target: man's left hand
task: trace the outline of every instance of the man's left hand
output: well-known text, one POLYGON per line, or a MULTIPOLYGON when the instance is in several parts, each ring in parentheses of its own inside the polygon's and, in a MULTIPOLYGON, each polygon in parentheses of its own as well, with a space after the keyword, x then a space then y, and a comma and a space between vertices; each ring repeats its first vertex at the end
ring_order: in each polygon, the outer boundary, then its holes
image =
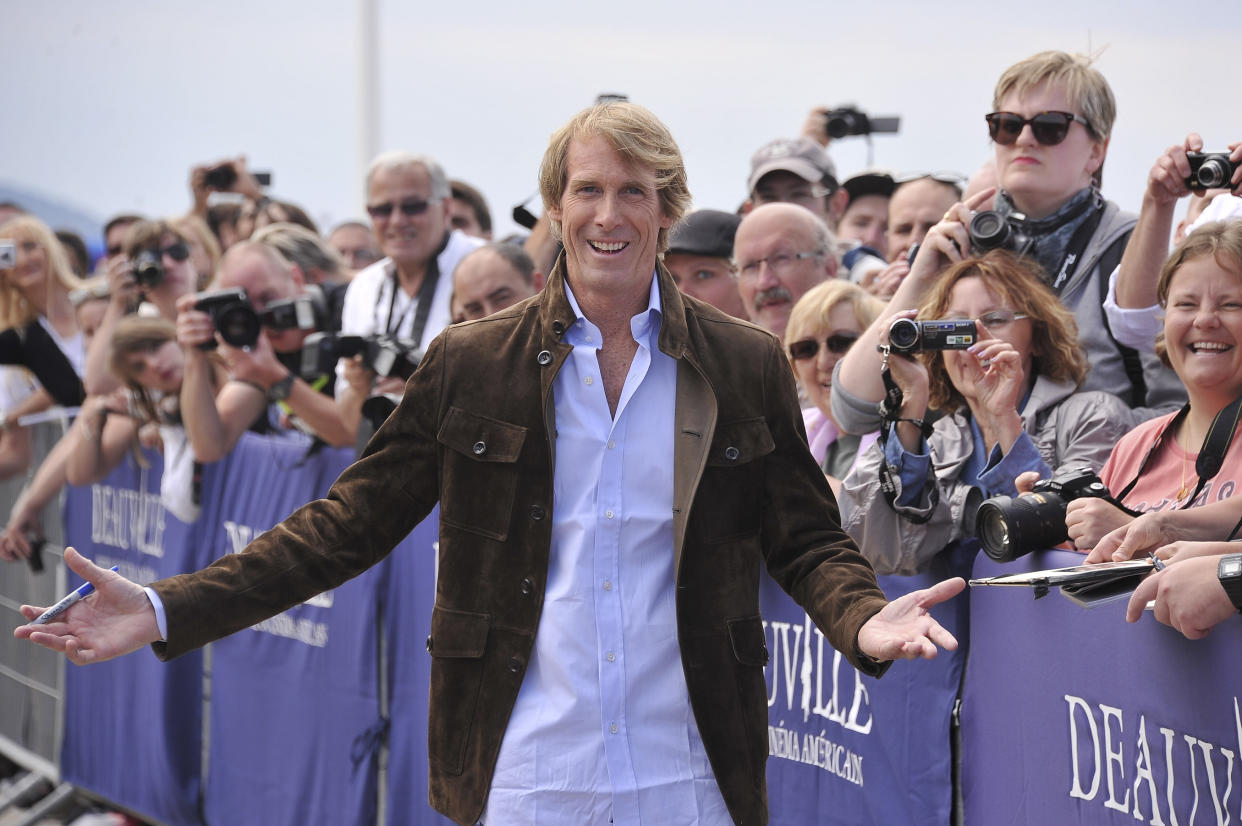
POLYGON ((253 384, 261 388, 268 388, 286 376, 290 372, 277 359, 271 344, 265 332, 261 332, 258 337, 254 346, 248 349, 233 347, 221 342, 218 349, 227 367, 232 378, 253 384))
POLYGON ((954 597, 964 589, 966 583, 962 578, 956 577, 942 581, 929 588, 913 592, 889 603, 862 626, 858 633, 857 646, 863 654, 881 661, 898 659, 935 658, 939 649, 956 650, 958 643, 928 612, 931 607, 954 597))

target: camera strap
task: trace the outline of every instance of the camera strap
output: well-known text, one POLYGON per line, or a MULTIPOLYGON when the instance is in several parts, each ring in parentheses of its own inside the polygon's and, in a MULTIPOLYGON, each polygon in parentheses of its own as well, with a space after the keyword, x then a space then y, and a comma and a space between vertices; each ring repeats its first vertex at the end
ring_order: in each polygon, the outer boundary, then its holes
POLYGON ((1104 209, 1103 201, 1097 195, 1092 203, 1092 214, 1080 224, 1071 237, 1056 274, 1052 278, 1050 286, 1059 298, 1064 288, 1077 269, 1077 265, 1082 258, 1091 239, 1102 220, 1104 209))
MULTIPOLYGON (((1195 463, 1198 480, 1193 492, 1178 509, 1188 508, 1197 498, 1207 483, 1220 471, 1242 415, 1242 397, 1239 397, 1218 412, 1214 418, 1203 441, 1195 463)), ((1174 430, 1189 413, 1190 406, 1187 402, 1162 430, 1146 453, 1134 479, 1118 494, 1117 499, 1123 499, 1133 488, 1142 476, 1155 452, 1163 442, 1165 436, 1170 430, 1174 430)))
MULTIPOLYGON (((424 276, 415 299, 416 303, 414 318, 409 337, 413 342, 415 347, 420 347, 423 334, 430 311, 440 274, 437 259, 447 246, 450 236, 446 234, 444 241, 428 260, 424 276)), ((399 330, 410 310, 409 304, 397 320, 395 329, 392 322, 397 294, 400 287, 394 263, 392 274, 390 300, 384 330, 389 336, 398 337, 399 330)))
POLYGON ((929 439, 934 429, 931 423, 922 419, 901 419, 899 415, 904 396, 900 387, 892 377, 888 362, 891 350, 888 344, 877 346, 882 355, 881 374, 885 389, 885 396, 876 406, 881 419, 878 438, 881 450, 881 460, 878 471, 880 488, 887 503, 903 518, 915 524, 921 524, 930 520, 939 501, 939 493, 936 483, 934 472, 929 473, 924 485, 924 491, 929 503, 928 514, 914 515, 898 511, 895 504, 898 493, 898 488, 887 460, 886 447, 889 434, 898 422, 904 421, 917 425, 925 442, 929 439))

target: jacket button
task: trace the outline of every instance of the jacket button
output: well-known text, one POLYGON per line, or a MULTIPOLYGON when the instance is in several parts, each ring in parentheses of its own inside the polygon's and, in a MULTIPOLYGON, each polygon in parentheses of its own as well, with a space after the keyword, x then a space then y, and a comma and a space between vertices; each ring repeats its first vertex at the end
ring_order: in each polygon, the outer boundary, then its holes
POLYGON ((733 461, 737 460, 740 454, 739 450, 734 446, 730 446, 725 449, 724 454, 725 458, 729 461, 733 461))
POLYGON ((547 366, 552 362, 553 358, 551 352, 547 350, 541 350, 537 356, 537 362, 542 366, 547 366))
POLYGON ((483 455, 486 451, 486 446, 485 442, 480 440, 473 445, 472 450, 475 455, 483 455))
POLYGON ((529 514, 531 519, 535 521, 539 521, 543 519, 545 515, 545 511, 540 505, 535 505, 530 508, 529 514))
POLYGON ((560 336, 565 332, 565 324, 560 320, 555 320, 552 324, 552 330, 555 335, 560 336))
POLYGON ((527 577, 522 580, 520 588, 523 595, 527 595, 531 594, 534 588, 533 580, 529 577, 527 577))
POLYGON ((511 658, 508 665, 510 671, 515 674, 519 673, 522 669, 522 664, 520 660, 516 658, 511 658))
POLYGON ((430 634, 426 639, 425 645, 427 653, 431 653, 433 649, 433 638, 430 634))

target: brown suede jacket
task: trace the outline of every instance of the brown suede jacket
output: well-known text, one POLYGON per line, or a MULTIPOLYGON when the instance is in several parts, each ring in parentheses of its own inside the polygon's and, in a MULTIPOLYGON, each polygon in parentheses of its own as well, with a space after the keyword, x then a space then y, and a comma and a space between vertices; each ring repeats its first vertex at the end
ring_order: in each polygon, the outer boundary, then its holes
MULTIPOLYGON (((429 752, 431 805, 459 823, 476 823, 485 805, 498 751, 534 646, 549 560, 555 440, 552 382, 571 348, 560 340, 574 319, 564 288, 563 262, 540 295, 480 321, 450 327, 430 345, 398 408, 376 435, 360 460, 342 474, 325 498, 305 506, 246 548, 201 571, 154 583, 168 615, 168 640, 155 648, 166 659, 243 628, 338 585, 380 560, 440 501, 439 578, 428 648, 433 660, 430 694, 429 752)), ((873 675, 883 669, 859 656, 855 642, 860 626, 885 604, 871 568, 839 525, 838 508, 823 475, 808 452, 792 374, 779 343, 772 335, 680 294, 663 265, 658 268, 663 317, 658 346, 677 361, 673 517, 677 612, 682 664, 695 717, 719 787, 736 823, 766 823, 767 706, 763 669, 768 657, 757 598, 761 561, 855 667, 873 675)))

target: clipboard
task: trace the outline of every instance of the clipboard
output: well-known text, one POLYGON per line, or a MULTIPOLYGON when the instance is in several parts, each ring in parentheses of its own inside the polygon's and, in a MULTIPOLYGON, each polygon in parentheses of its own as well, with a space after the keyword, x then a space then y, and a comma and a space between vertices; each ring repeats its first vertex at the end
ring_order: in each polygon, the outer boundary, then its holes
POLYGON ((1122 598, 1135 589, 1143 578, 1154 569, 1154 562, 1148 558, 1075 566, 969 580, 969 586, 1031 587, 1036 599, 1046 596, 1051 588, 1059 588, 1063 596, 1086 607, 1122 598))

